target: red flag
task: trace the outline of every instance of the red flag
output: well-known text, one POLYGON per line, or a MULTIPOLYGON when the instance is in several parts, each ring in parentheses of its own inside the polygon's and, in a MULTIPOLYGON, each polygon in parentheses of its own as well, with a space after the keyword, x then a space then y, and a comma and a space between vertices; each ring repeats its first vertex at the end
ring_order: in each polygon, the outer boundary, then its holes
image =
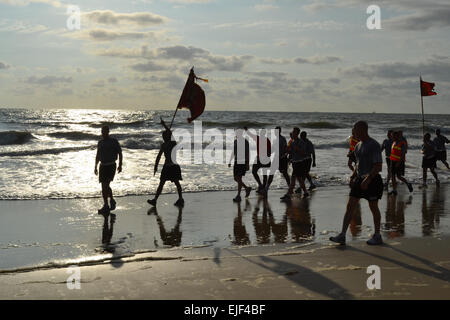
POLYGON ((428 96, 437 95, 437 93, 433 91, 434 89, 435 83, 427 82, 421 80, 423 79, 420 79, 421 93, 422 96, 428 96))
POLYGON ((186 108, 190 110, 191 117, 187 119, 189 123, 193 121, 203 113, 205 106, 205 93, 199 85, 195 83, 196 76, 192 68, 189 75, 181 96, 178 104, 177 108, 186 108))

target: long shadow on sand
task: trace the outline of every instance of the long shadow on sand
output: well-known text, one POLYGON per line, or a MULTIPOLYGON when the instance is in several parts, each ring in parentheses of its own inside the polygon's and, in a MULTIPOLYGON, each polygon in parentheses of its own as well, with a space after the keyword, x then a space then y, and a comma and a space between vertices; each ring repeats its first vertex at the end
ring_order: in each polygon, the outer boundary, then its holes
MULTIPOLYGON (((322 275, 300 265, 286 262, 264 256, 259 257, 263 263, 254 261, 242 256, 240 257, 254 264, 272 272, 278 274, 295 283, 299 286, 328 297, 332 299, 343 299, 347 300, 355 298, 348 291, 337 283, 322 275)), ((235 254, 241 256, 233 251, 229 250, 235 254)))
POLYGON ((401 267, 424 275, 429 276, 442 281, 450 282, 450 270, 436 264, 428 260, 413 254, 394 247, 385 243, 383 246, 384 247, 391 249, 398 253, 402 254, 408 257, 418 261, 423 264, 437 271, 429 270, 419 267, 387 257, 353 247, 346 247, 345 250, 351 250, 371 256, 379 259, 384 260, 397 265, 401 267))

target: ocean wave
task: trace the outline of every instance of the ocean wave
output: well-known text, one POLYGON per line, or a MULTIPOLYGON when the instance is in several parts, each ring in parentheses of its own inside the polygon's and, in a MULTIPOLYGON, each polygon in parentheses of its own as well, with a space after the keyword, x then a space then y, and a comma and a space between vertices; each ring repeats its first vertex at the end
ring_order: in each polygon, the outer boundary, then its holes
POLYGON ((90 149, 94 149, 96 147, 94 146, 82 146, 80 147, 74 147, 56 148, 44 149, 32 150, 16 151, 0 153, 0 157, 17 157, 30 156, 43 155, 50 154, 54 155, 62 153, 78 151, 90 149))
POLYGON ((155 140, 156 139, 140 138, 129 138, 120 143, 123 148, 133 149, 137 149, 152 150, 159 149, 161 145, 161 141, 155 140))
POLYGON ((67 132, 68 131, 64 131, 62 132, 56 132, 48 133, 47 135, 51 137, 67 139, 68 140, 73 140, 77 141, 84 140, 98 140, 100 139, 100 135, 93 134, 82 132, 77 131, 73 131, 67 132))
POLYGON ((35 138, 30 132, 12 131, 7 131, 3 132, 0 132, 0 145, 6 145, 23 144, 29 142, 30 140, 35 138))
POLYGON ((334 129, 345 128, 345 126, 338 125, 334 123, 325 121, 318 121, 316 122, 308 122, 300 124, 300 128, 305 127, 303 128, 322 129, 334 129))
POLYGON ((208 127, 213 127, 234 128, 241 128, 246 127, 251 128, 264 127, 274 125, 271 123, 262 122, 254 121, 244 121, 228 122, 208 121, 204 121, 203 120, 202 125, 208 127))
POLYGON ((104 126, 104 125, 108 125, 110 128, 127 127, 140 127, 144 125, 145 123, 149 121, 150 120, 136 120, 138 121, 126 122, 107 122, 109 121, 102 122, 98 122, 94 123, 90 122, 81 122, 78 124, 86 124, 90 127, 95 128, 100 128, 104 126))

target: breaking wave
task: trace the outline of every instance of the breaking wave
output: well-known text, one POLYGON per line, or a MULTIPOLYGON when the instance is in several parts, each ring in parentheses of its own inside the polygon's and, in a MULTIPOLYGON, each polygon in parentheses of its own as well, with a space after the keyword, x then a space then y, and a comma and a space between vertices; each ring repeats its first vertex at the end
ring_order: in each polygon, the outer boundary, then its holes
POLYGON ((93 149, 96 147, 94 146, 83 146, 79 147, 73 147, 59 148, 55 148, 36 150, 32 150, 16 151, 0 153, 0 157, 15 157, 30 156, 41 155, 52 154, 54 155, 67 152, 72 152, 84 150, 93 149))
POLYGON ((30 140, 35 138, 30 132, 12 131, 8 131, 4 132, 0 132, 0 145, 6 145, 23 144, 29 142, 30 140))

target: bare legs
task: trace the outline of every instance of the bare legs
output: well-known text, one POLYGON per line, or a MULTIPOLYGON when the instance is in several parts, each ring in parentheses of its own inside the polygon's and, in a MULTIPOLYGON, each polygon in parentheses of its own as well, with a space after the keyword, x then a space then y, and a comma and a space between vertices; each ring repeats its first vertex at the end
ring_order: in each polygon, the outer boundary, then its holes
POLYGON ((102 195, 104 202, 104 206, 108 206, 108 198, 111 198, 112 201, 113 197, 112 190, 110 187, 110 182, 102 182, 102 195))

